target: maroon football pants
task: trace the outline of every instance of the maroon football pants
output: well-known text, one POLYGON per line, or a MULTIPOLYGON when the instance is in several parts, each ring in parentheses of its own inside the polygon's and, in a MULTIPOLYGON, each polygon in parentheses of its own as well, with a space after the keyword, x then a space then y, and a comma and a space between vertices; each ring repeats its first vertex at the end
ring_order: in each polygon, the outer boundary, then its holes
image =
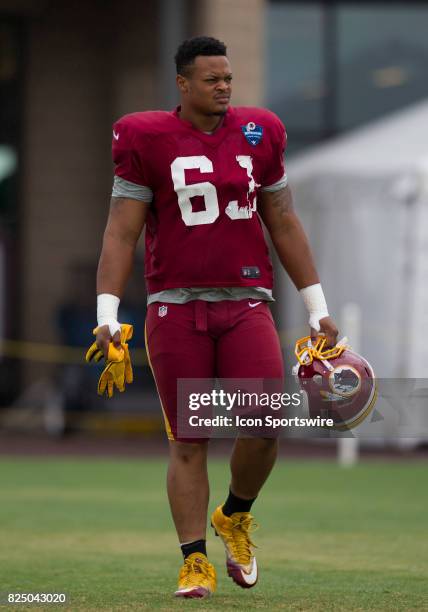
POLYGON ((199 299, 185 304, 155 303, 149 304, 146 322, 146 349, 157 387, 164 415, 168 439, 191 442, 202 442, 202 439, 177 436, 177 379, 210 379, 214 378, 231 379, 283 379, 283 362, 278 335, 267 302, 246 299, 238 301, 207 302, 199 299))

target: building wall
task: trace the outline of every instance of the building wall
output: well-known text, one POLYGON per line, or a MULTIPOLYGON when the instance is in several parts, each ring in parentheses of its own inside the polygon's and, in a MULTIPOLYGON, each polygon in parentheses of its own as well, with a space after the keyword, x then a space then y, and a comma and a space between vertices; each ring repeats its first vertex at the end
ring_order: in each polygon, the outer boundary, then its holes
MULTIPOLYGON (((39 3, 38 11, 22 9, 21 17, 27 20, 28 36, 23 125, 22 222, 22 274, 21 283, 23 304, 22 337, 29 341, 58 342, 59 338, 56 317, 59 305, 77 294, 76 279, 86 265, 92 272, 98 258, 111 190, 112 168, 110 151, 112 122, 124 113, 165 106, 165 54, 162 47, 166 31, 171 31, 171 18, 166 29, 164 19, 170 0, 152 1, 123 0, 119 3, 89 0, 76 11, 70 3, 39 3)), ((233 103, 250 105, 261 103, 263 87, 263 0, 207 1, 179 0, 187 15, 180 23, 180 35, 210 34, 227 42, 235 76, 233 103)), ((32 363, 30 377, 37 378, 39 372, 32 363)), ((95 321, 95 277, 93 283, 93 304, 95 321)))
POLYGON ((90 2, 77 12, 64 3, 41 13, 29 23, 28 63, 25 99, 24 135, 23 228, 23 271, 22 286, 24 305, 23 336, 29 340, 56 341, 55 314, 61 301, 73 296, 69 270, 77 263, 95 263, 99 253, 111 189, 112 168, 110 151, 112 122, 123 113, 155 106, 154 56, 157 51, 153 43, 156 33, 155 11, 149 3, 122 0, 120 13, 115 9, 104 10, 100 2, 90 2))
POLYGON ((200 3, 199 14, 199 21, 196 25, 199 34, 211 35, 225 42, 228 48, 228 54, 231 61, 234 77, 233 104, 238 105, 263 105, 264 93, 264 21, 266 0, 204 0, 200 3))

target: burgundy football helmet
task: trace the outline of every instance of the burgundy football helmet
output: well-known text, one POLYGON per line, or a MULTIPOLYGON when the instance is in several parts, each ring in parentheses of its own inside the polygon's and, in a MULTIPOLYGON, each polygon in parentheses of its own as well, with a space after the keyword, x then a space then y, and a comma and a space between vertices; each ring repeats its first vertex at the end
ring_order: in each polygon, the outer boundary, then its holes
POLYGON ((346 343, 347 339, 343 338, 331 349, 325 349, 326 338, 320 335, 313 345, 309 336, 296 341, 295 352, 298 362, 292 371, 298 377, 301 388, 305 395, 309 416, 313 418, 318 416, 327 419, 332 419, 334 423, 333 428, 342 431, 352 429, 361 423, 372 411, 377 398, 376 381, 372 367, 364 358, 353 351, 346 343))

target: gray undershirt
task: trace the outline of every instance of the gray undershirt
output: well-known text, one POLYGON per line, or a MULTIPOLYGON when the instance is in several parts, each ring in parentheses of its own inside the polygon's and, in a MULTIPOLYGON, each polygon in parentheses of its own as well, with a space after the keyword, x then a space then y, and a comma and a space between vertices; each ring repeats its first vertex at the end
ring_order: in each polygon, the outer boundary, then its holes
POLYGON ((191 288, 180 288, 168 289, 155 293, 149 295, 147 301, 148 305, 155 302, 183 304, 193 300, 202 300, 210 302, 215 302, 227 300, 236 301, 244 299, 248 299, 273 302, 272 290, 261 287, 232 287, 228 288, 218 287, 213 288, 197 287, 191 288))

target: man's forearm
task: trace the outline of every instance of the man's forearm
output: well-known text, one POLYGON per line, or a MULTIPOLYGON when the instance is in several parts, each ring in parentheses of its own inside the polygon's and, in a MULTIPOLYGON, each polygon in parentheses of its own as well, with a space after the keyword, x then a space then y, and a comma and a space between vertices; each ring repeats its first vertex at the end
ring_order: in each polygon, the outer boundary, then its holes
POLYGON ((315 340, 317 332, 321 331, 326 334, 328 346, 333 346, 337 338, 337 328, 329 317, 327 305, 306 234, 293 206, 291 192, 288 186, 278 191, 262 193, 260 210, 260 214, 269 232, 274 246, 282 265, 301 294, 309 315, 309 324, 311 328, 311 334, 315 340))
POLYGON ((259 213, 268 230, 281 263, 293 282, 299 290, 306 287, 319 283, 319 280, 314 261, 307 237, 302 225, 294 209, 290 187, 286 187, 274 192, 262 192, 261 197, 259 213))
POLYGON ((102 250, 98 266, 97 275, 97 294, 111 294, 121 298, 123 294, 127 282, 132 270, 135 250, 135 246, 132 246, 128 243, 120 240, 111 235, 106 231, 104 237, 102 250))
POLYGON ((143 229, 148 209, 148 204, 128 198, 112 197, 110 207, 109 216, 104 234, 103 245, 97 272, 97 316, 98 326, 104 329, 100 333, 105 335, 102 341, 105 356, 108 346, 109 337, 114 337, 121 329, 118 319, 118 308, 127 282, 132 270, 134 255, 137 243, 143 229), (110 336, 106 335, 104 327, 108 325, 110 336))
POLYGON ((320 282, 308 240, 298 217, 292 213, 293 217, 286 226, 277 231, 271 231, 271 238, 281 263, 298 290, 320 282))

